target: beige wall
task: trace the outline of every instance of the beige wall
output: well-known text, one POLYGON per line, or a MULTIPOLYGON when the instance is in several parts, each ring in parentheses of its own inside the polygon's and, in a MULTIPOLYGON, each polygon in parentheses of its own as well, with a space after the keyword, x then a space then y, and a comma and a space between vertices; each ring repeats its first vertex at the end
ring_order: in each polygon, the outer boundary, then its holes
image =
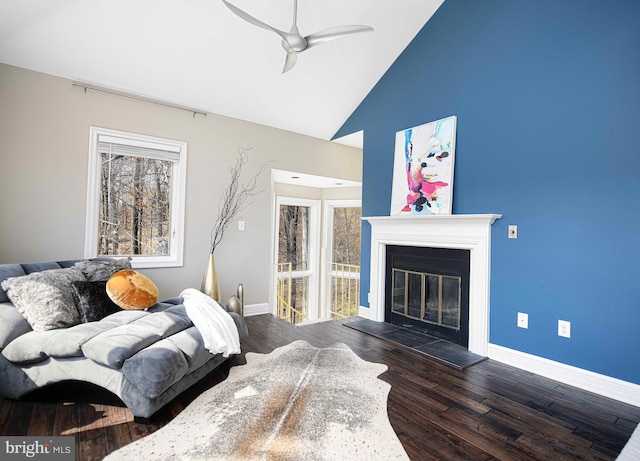
MULTIPOLYGON (((199 287, 209 248, 210 231, 216 217, 218 197, 228 183, 228 169, 236 159, 238 146, 252 146, 244 173, 248 177, 257 171, 265 160, 274 168, 357 181, 361 181, 362 155, 360 150, 317 139, 213 114, 193 117, 190 113, 120 97, 73 87, 69 80, 0 64, 0 256, 0 263, 42 261, 83 257, 89 137, 89 126, 94 126, 188 141, 187 193, 184 267, 141 270, 158 285, 161 297, 175 296, 185 287, 199 287)), ((269 246, 269 198, 270 176, 268 172, 261 176, 260 186, 265 190, 242 215, 246 223, 246 232, 240 232, 232 225, 216 252, 216 262, 225 298, 233 294, 238 283, 245 283, 247 304, 263 303, 268 301, 269 246)), ((290 114, 296 118, 305 114, 290 114)))

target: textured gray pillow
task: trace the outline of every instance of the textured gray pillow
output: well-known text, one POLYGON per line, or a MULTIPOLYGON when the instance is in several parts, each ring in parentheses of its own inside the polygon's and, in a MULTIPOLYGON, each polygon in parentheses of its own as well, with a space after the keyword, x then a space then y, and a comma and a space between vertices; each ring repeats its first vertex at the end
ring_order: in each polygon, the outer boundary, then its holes
POLYGON ((126 269, 131 269, 131 264, 128 258, 123 259, 103 260, 89 260, 77 262, 74 266, 82 272, 87 281, 93 282, 96 281, 107 281, 113 273, 126 269))
POLYGON ((86 280, 80 269, 74 268, 66 268, 64 269, 55 269, 32 273, 21 277, 14 277, 3 281, 1 285, 16 308, 25 318, 34 330, 41 331, 71 326, 80 323, 80 318, 72 294, 71 282, 86 280))

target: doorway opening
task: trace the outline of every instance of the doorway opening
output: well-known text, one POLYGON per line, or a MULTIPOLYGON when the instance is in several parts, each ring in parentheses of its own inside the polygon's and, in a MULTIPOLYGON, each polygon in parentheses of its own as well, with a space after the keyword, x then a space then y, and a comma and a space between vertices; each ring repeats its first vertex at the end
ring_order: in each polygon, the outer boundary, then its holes
MULTIPOLYGON (((360 183, 334 179, 313 177, 312 181, 303 182, 314 186, 275 182, 274 193, 273 270, 272 313, 294 324, 308 323, 357 315, 359 310, 361 204, 360 199, 361 190, 360 183)), ((302 175, 289 173, 298 178, 302 175)))

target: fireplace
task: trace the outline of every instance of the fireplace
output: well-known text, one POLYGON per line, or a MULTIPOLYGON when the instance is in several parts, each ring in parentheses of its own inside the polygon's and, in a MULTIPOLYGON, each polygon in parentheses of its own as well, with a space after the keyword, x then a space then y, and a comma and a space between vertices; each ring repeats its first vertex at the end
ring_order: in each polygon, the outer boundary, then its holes
POLYGON ((469 301, 469 271, 470 251, 465 249, 457 249, 386 245, 385 307, 385 322, 391 323, 468 347, 469 301))
POLYGON ((384 323, 387 295, 385 287, 387 275, 386 270, 387 246, 403 246, 469 250, 469 265, 468 350, 482 356, 488 356, 489 330, 489 302, 491 239, 491 224, 502 216, 495 214, 483 214, 481 215, 408 215, 385 217, 364 217, 371 225, 371 249, 369 309, 361 308, 360 316, 384 323))

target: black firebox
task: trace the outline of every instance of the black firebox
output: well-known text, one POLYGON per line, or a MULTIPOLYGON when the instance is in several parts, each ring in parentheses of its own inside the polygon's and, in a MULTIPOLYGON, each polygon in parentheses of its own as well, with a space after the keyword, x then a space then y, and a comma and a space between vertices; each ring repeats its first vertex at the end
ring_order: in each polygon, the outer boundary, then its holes
POLYGON ((419 332, 428 334, 468 348, 469 328, 469 296, 470 250, 453 249, 386 245, 386 279, 385 322, 406 327, 419 332))

